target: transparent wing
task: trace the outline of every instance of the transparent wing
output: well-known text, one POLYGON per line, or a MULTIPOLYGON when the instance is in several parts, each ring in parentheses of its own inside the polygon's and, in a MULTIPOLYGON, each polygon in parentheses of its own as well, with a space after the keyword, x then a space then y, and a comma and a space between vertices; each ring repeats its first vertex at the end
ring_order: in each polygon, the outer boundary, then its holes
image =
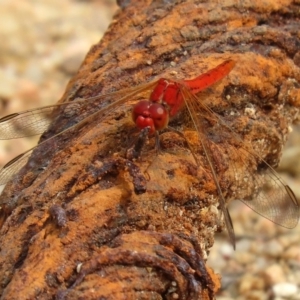
MULTIPOLYGON (((283 181, 278 174, 259 154, 254 151, 252 147, 247 146, 240 136, 234 131, 230 127, 225 120, 215 113, 185 87, 182 87, 182 93, 193 123, 196 128, 214 178, 217 188, 219 194, 221 207, 224 213, 225 207, 225 202, 222 190, 220 186, 216 167, 220 168, 222 166, 226 168, 225 176, 228 176, 233 183, 228 182, 227 188, 235 199, 241 200, 253 210, 264 217, 281 226, 288 228, 293 228, 297 225, 299 218, 299 203, 292 191, 283 181), (211 136, 209 138, 204 129, 209 130, 207 124, 213 124, 210 132, 211 136), (219 143, 215 143, 216 137, 219 133, 219 143)), ((226 220, 226 211, 225 214, 225 220, 227 228, 231 231, 230 220, 226 220)))
POLYGON ((157 81, 153 81, 146 84, 108 94, 77 101, 39 108, 10 115, 1 119, 0 120, 0 131, 6 128, 8 133, 5 135, 11 138, 24 136, 19 134, 18 130, 15 129, 15 121, 33 130, 37 133, 41 133, 49 126, 50 122, 43 120, 42 116, 48 115, 52 117, 53 110, 60 106, 65 106, 69 107, 79 103, 85 105, 94 101, 102 101, 108 98, 112 100, 112 102, 101 109, 90 115, 73 126, 66 129, 53 136, 10 161, 0 170, 0 185, 7 183, 12 177, 15 174, 24 166, 33 150, 42 145, 50 142, 58 138, 63 134, 70 130, 78 130, 87 124, 95 120, 99 123, 103 122, 106 117, 117 108, 129 100, 132 100, 134 96, 151 89, 154 87, 157 81), (38 128, 34 127, 38 124, 38 128))
POLYGON ((199 117, 198 109, 195 105, 195 101, 198 100, 188 89, 183 86, 181 88, 181 92, 187 108, 189 112, 192 122, 197 131, 198 135, 199 142, 200 142, 210 168, 216 187, 219 197, 219 201, 220 207, 224 217, 225 225, 227 229, 229 236, 231 242, 235 250, 235 235, 233 226, 230 215, 226 206, 226 201, 223 194, 218 178, 216 168, 215 168, 210 145, 209 141, 204 133, 204 129, 201 120, 199 117))
POLYGON ((47 129, 51 121, 50 117, 53 110, 53 108, 49 107, 45 107, 40 109, 27 111, 25 112, 11 114, 4 117, 0 119, 0 139, 12 139, 26 136, 35 135, 41 133, 47 129))
POLYGON ((15 174, 24 166, 33 150, 33 148, 19 155, 9 162, 4 166, 2 168, 0 171, 0 185, 3 185, 7 183, 12 177, 15 174))
POLYGON ((7 139, 12 139, 19 138, 27 136, 36 135, 43 133, 49 126, 52 120, 55 110, 60 107, 65 107, 70 110, 79 106, 88 105, 92 103, 100 102, 104 100, 109 97, 111 99, 117 99, 124 98, 125 95, 134 95, 143 91, 149 89, 154 86, 155 82, 151 82, 145 84, 111 93, 97 96, 89 98, 72 101, 33 109, 11 114, 4 117, 0 118, 0 139, 6 140, 7 139))

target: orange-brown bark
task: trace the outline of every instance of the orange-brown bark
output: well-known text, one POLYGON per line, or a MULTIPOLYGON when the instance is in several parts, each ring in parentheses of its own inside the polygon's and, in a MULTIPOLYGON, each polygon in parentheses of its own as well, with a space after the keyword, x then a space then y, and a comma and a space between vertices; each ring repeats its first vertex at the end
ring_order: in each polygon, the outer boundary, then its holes
MULTIPOLYGON (((95 118, 78 131, 66 133, 56 141, 34 152, 30 162, 6 188, 1 197, 0 284, 1 299, 50 299, 54 297, 70 299, 180 299, 212 299, 219 287, 219 277, 205 266, 206 251, 213 245, 214 234, 220 227, 216 209, 218 202, 216 189, 202 152, 196 152, 202 167, 197 167, 183 140, 173 132, 165 132, 161 137, 163 152, 156 158, 152 139, 139 160, 130 163, 125 157, 125 153, 136 133, 130 117, 130 102, 109 115, 100 125, 95 118), (136 191, 145 186, 145 191, 136 191)), ((119 11, 102 41, 92 47, 76 76, 71 80, 61 101, 71 101, 78 97, 85 98, 137 85, 159 77, 182 78, 193 78, 229 58, 236 60, 236 66, 227 78, 199 95, 200 99, 230 121, 232 128, 242 136, 246 144, 252 144, 262 157, 275 166, 279 159, 282 146, 300 104, 299 1, 175 1, 149 1, 133 0, 119 11), (252 105, 256 108, 256 117, 244 111, 252 105), (233 112, 236 117, 232 118, 228 112, 233 112)), ((222 186, 235 185, 234 178, 226 173, 226 165, 233 161, 238 174, 248 171, 239 159, 238 144, 235 150, 220 157, 217 150, 214 158, 222 186)), ((43 140, 79 121, 101 107, 101 102, 97 107, 86 106, 81 110, 69 112, 57 117, 49 130, 42 136, 43 140)), ((214 140, 216 150, 231 144, 230 138, 214 140)), ((191 130, 186 133, 191 145, 195 142, 195 133, 191 130)), ((250 196, 240 186, 239 197, 250 196)), ((228 202, 235 196, 225 190, 228 202)))

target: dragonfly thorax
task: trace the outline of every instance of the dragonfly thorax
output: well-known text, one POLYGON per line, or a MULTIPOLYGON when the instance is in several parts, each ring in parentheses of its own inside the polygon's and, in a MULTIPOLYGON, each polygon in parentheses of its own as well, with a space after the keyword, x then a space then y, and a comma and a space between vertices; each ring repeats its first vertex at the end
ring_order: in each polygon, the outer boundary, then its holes
POLYGON ((177 114, 180 109, 181 109, 184 103, 180 88, 183 84, 174 81, 163 78, 161 78, 157 83, 150 96, 150 101, 161 103, 163 105, 168 109, 170 117, 172 117, 177 114))

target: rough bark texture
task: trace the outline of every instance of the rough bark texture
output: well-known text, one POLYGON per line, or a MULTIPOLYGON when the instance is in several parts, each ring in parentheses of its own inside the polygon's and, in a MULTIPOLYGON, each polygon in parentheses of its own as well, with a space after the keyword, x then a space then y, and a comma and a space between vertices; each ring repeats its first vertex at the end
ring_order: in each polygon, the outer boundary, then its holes
MULTIPOLYGON (((71 131, 34 152, 30 162, 6 188, 1 197, 0 284, 1 299, 52 299, 56 297, 70 299, 203 299, 212 299, 219 286, 219 278, 205 266, 205 256, 213 244, 214 234, 220 227, 217 211, 218 199, 208 166, 198 152, 201 168, 196 167, 193 158, 180 137, 173 133, 165 132, 161 138, 163 153, 156 159, 152 139, 140 159, 133 163, 124 158, 125 151, 131 144, 134 128, 130 116, 130 102, 113 111, 101 125, 94 119, 78 131, 71 131)), ((123 5, 102 41, 92 47, 78 73, 70 82, 62 101, 85 98, 137 85, 159 77, 192 78, 230 58, 238 63, 229 76, 199 96, 209 106, 218 111, 244 139, 245 143, 250 143, 273 167, 277 164, 289 127, 295 119, 300 100, 299 1, 152 1, 121 1, 123 5), (255 106, 257 119, 244 111, 255 106), (230 117, 229 111, 235 112, 235 118, 230 117)), ((42 141, 79 121, 107 103, 103 102, 70 112, 62 111, 47 132, 42 136, 42 141)), ((221 177, 227 171, 222 158, 214 157, 221 177)), ((235 149, 234 155, 226 154, 226 164, 238 159, 239 150, 235 149)), ((231 143, 229 136, 227 141, 213 140, 219 149, 231 143)), ((235 161, 236 172, 244 172, 244 167, 235 161)), ((194 132, 190 131, 186 134, 193 145, 194 132)), ((228 202, 234 196, 227 193, 228 202)))

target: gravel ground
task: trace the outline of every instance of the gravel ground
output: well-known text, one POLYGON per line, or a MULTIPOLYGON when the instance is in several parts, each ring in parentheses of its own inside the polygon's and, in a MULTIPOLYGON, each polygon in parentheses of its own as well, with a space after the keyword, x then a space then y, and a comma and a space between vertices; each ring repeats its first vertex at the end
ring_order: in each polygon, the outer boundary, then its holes
MULTIPOLYGON (((0 43, 0 104, 1 116, 18 111, 30 108, 37 107, 57 102, 61 96, 70 77, 75 73, 89 48, 99 40, 105 31, 117 7, 114 0, 99 1, 51 0, 38 1, 34 0, 0 0, 0 39, 5 42, 0 43)), ((279 227, 254 213, 244 205, 238 202, 230 204, 230 209, 237 236, 237 250, 233 251, 225 233, 218 237, 209 257, 209 265, 222 274, 223 282, 223 289, 218 295, 218 300, 233 299, 248 300, 269 299, 300 299, 300 225, 291 231, 279 227)), ((282 176, 295 192, 300 200, 299 176, 300 172, 300 127, 295 127, 294 132, 289 141, 289 146, 285 151, 281 166, 282 176)), ((9 142, 4 140, 0 144, 0 166, 6 162, 27 149, 35 145, 36 137, 9 142)))
MULTIPOLYGON (((99 1, 51 0, 0 0, 0 39, 5 42, 0 44, 0 106, 1 116, 30 108, 56 103, 62 95, 69 80, 76 72, 90 47, 99 41, 107 28, 114 12, 118 8, 114 0, 99 1)), ((37 143, 37 138, 0 142, 0 166, 37 143)))

